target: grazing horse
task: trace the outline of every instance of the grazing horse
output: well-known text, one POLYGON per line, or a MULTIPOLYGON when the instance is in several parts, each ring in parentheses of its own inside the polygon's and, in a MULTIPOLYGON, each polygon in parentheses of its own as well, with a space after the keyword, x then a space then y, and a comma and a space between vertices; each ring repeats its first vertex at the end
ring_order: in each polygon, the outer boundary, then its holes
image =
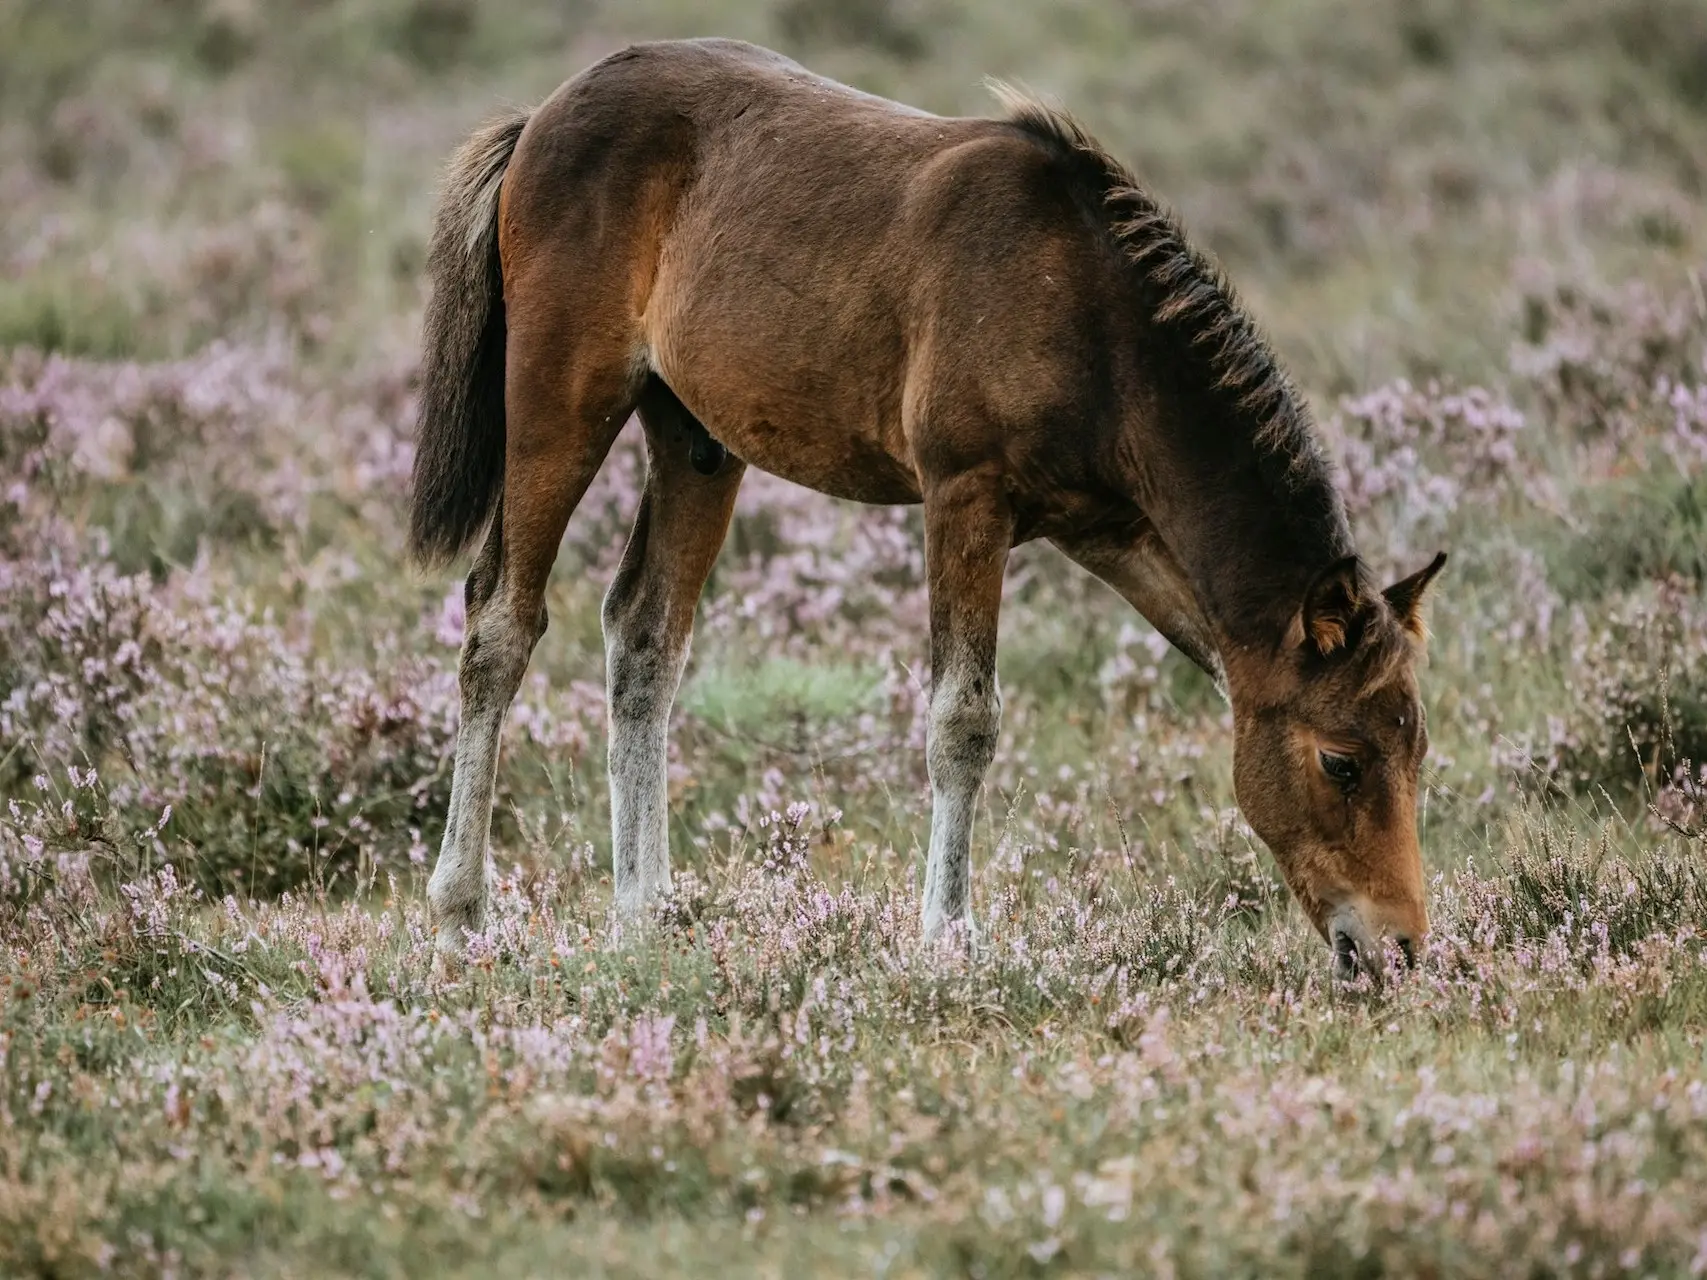
POLYGON ((1345 975, 1380 970, 1384 937, 1413 959, 1428 929, 1415 794, 1427 740, 1414 669, 1424 643, 1421 598, 1445 557, 1381 591, 1369 580, 1304 404, 1225 280, 1132 175, 1069 116, 998 86, 1003 118, 943 118, 854 90, 749 43, 698 40, 629 46, 568 80, 539 108, 490 121, 454 154, 433 230, 410 546, 420 564, 445 565, 486 533, 467 577, 460 716, 447 827, 428 891, 440 948, 453 956, 487 908, 490 817, 502 723, 547 620, 542 594, 567 523, 631 413, 644 425, 648 471, 631 538, 604 602, 615 902, 635 914, 668 892, 666 734, 699 599, 749 464, 827 494, 868 503, 922 503, 930 609, 928 768, 933 800, 921 922, 926 939, 970 922, 969 858, 974 802, 998 741, 997 628, 1004 568, 1012 546, 1043 537, 1123 597, 1218 684, 1234 710, 1236 798, 1345 975))

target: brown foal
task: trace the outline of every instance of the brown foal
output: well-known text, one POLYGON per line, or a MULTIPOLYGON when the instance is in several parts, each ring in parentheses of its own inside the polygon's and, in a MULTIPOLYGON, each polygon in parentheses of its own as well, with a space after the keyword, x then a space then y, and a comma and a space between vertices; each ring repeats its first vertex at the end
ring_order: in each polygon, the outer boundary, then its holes
POLYGON ((1015 544, 1043 537, 1109 585, 1218 682, 1234 708, 1236 798, 1345 973, 1380 970, 1384 936, 1413 958, 1427 930, 1415 791, 1427 740, 1414 669, 1422 647, 1421 597, 1445 556, 1382 592, 1368 580, 1306 408, 1231 290, 1164 209, 1070 117, 1005 90, 1005 118, 941 118, 853 90, 751 44, 701 40, 634 45, 573 77, 537 110, 488 123, 453 158, 434 230, 410 545, 423 564, 446 564, 487 530, 467 580, 462 702, 449 815, 429 893, 441 948, 453 954, 486 910, 489 826, 501 724, 546 622, 543 593, 565 526, 631 412, 644 426, 649 469, 632 537, 604 604, 616 906, 635 914, 668 891, 666 733, 699 599, 749 463, 825 493, 870 503, 923 503, 932 671, 927 760, 933 800, 922 918, 926 938, 970 924, 969 858, 974 802, 995 749, 1001 704, 995 667, 1005 559, 1015 544))

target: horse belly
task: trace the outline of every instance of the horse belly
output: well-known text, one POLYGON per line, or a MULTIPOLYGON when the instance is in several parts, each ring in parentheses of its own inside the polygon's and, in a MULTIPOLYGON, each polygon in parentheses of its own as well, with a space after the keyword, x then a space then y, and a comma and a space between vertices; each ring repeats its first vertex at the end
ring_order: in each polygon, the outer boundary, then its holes
POLYGON ((871 504, 916 503, 921 498, 912 470, 857 437, 840 435, 814 442, 812 429, 789 424, 778 428, 763 420, 734 428, 726 445, 742 459, 784 479, 831 496, 871 504))
POLYGON ((900 424, 900 368, 885 353, 862 344, 810 343, 811 327, 803 323, 788 342, 701 313, 654 334, 652 361, 655 371, 714 438, 747 463, 797 484, 839 498, 874 504, 914 503, 920 500, 919 485, 900 424))
MULTIPOLYGON (((745 462, 792 482, 834 497, 873 504, 915 503, 921 499, 917 479, 909 462, 894 456, 878 439, 824 416, 821 406, 800 404, 795 397, 759 398, 750 394, 730 397, 728 403, 715 396, 703 397, 676 392, 714 437, 745 462)), ((677 387, 666 371, 662 376, 674 391, 677 387)))

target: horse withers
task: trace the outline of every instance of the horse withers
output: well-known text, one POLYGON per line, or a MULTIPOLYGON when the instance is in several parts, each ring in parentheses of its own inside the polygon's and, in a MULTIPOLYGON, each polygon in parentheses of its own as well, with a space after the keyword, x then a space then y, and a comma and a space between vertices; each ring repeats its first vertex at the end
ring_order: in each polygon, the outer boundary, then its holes
POLYGON ((1010 548, 1043 537, 1115 590, 1221 686, 1235 713, 1235 796, 1344 973, 1381 972, 1384 938, 1414 959, 1428 930, 1415 795, 1427 738, 1414 670, 1423 647, 1422 596, 1446 557, 1381 591, 1369 580, 1306 407, 1226 282, 1155 199, 1068 115, 1002 88, 1001 118, 942 118, 854 90, 748 43, 700 40, 634 45, 579 73, 533 112, 508 114, 477 131, 453 157, 434 226, 410 544, 421 563, 445 564, 485 534, 467 579, 460 719, 447 827, 428 891, 440 948, 453 955, 487 908, 490 817, 502 722, 547 620, 542 595, 567 522, 631 413, 644 425, 648 472, 631 538, 604 602, 615 902, 635 914, 668 892, 666 733, 697 606, 749 464, 825 493, 869 503, 922 503, 930 608, 929 774, 933 801, 921 924, 927 939, 971 925, 969 867, 974 801, 995 750, 1001 705, 995 662, 1002 579, 1010 548))

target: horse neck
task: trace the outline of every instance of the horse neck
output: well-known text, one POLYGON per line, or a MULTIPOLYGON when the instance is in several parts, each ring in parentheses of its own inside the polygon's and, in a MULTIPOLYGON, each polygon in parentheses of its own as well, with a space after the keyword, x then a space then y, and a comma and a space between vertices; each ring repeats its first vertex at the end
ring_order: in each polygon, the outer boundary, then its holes
POLYGON ((1210 623, 1223 639, 1242 645, 1275 644, 1290 624, 1309 585, 1322 570, 1355 550, 1343 505, 1326 463, 1314 457, 1295 460, 1260 443, 1254 428, 1232 413, 1205 413, 1201 402, 1177 407, 1151 400, 1152 411, 1126 424, 1124 451, 1138 472, 1131 479, 1151 524, 1183 569, 1210 623))

